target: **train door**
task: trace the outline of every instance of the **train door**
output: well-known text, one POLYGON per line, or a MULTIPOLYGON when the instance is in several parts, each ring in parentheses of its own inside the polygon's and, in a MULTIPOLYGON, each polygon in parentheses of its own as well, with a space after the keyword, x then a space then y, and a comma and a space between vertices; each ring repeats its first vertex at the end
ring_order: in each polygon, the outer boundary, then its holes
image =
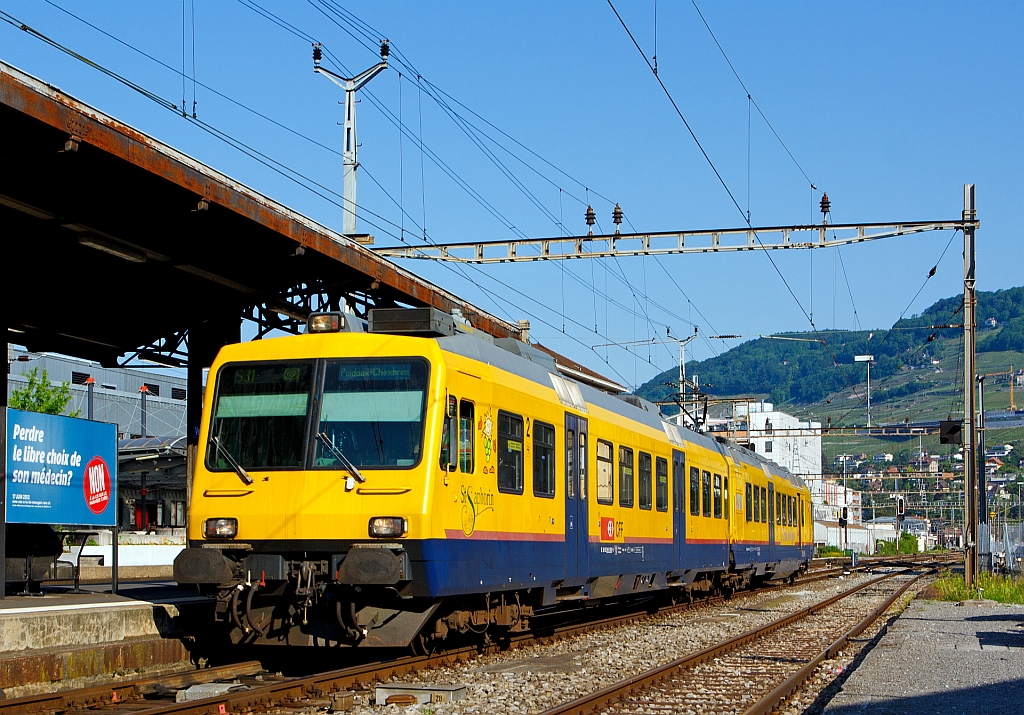
POLYGON ((800 548, 800 552, 802 555, 803 539, 803 525, 804 521, 803 516, 803 505, 802 496, 798 496, 797 499, 796 527, 797 539, 797 543, 800 548))
POLYGON ((679 569, 683 567, 685 532, 685 454, 673 449, 672 459, 673 527, 673 569, 679 569))
POLYGON ((565 423, 566 505, 565 561, 565 579, 572 582, 585 580, 589 573, 587 495, 588 435, 586 419, 566 413, 565 423))
POLYGON ((768 489, 768 560, 774 560, 775 556, 775 551, 774 547, 775 543, 775 491, 773 483, 769 480, 768 489))

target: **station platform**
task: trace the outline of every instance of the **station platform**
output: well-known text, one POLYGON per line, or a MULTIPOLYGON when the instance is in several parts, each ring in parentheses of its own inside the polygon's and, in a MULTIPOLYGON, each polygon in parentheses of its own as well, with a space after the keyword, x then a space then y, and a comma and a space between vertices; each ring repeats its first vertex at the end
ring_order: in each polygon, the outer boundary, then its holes
POLYGON ((961 604, 917 599, 912 602, 845 680, 841 689, 822 710, 828 715, 933 715, 1018 714, 1024 711, 1024 606, 1004 605, 989 601, 966 601, 961 604))
POLYGON ((83 585, 84 593, 73 593, 62 587, 46 588, 42 596, 7 596, 0 604, 0 687, 6 697, 17 697, 54 689, 58 686, 77 687, 91 678, 187 665, 189 661, 188 639, 212 619, 212 601, 198 595, 194 589, 181 588, 172 582, 138 582, 121 584, 118 595, 111 595, 109 583, 83 585))

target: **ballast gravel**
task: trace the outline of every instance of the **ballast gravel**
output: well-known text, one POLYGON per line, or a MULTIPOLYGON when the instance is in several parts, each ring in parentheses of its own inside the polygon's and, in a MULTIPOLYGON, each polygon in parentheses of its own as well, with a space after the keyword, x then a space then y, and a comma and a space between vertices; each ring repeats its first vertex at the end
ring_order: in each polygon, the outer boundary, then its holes
POLYGON ((372 705, 364 694, 352 712, 361 715, 386 712, 421 713, 433 715, 507 714, 512 715, 536 713, 608 686, 811 605, 874 577, 860 573, 768 592, 737 595, 723 604, 699 607, 671 615, 581 635, 548 644, 535 644, 396 679, 392 683, 466 685, 467 698, 456 702, 414 706, 372 705))

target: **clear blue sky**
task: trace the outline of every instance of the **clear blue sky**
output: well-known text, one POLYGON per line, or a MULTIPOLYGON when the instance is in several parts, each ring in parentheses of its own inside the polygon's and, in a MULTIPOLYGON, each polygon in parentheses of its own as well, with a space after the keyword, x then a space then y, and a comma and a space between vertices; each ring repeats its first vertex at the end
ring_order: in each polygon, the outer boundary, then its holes
MULTIPOLYGON (((359 107, 360 205, 396 224, 404 223, 413 242, 425 217, 428 235, 437 242, 513 237, 515 229, 531 237, 559 235, 558 216, 569 233, 584 233, 585 186, 620 205, 638 232, 740 226, 742 219, 606 2, 473 3, 345 2, 343 7, 385 37, 422 76, 565 172, 571 180, 506 141, 515 156, 494 150, 534 199, 526 197, 408 75, 391 68, 367 86, 382 107, 401 117, 415 140, 399 142, 399 129, 365 96, 359 107), (420 112, 423 142, 507 221, 498 220, 427 158, 421 181, 420 112), (518 161, 530 162, 546 179, 518 161)), ((965 181, 978 184, 978 287, 989 291, 1024 284, 1024 239, 1012 216, 1024 201, 1024 5, 1017 3, 704 3, 700 7, 750 92, 813 182, 830 195, 835 223, 959 218, 965 181)), ((459 272, 423 261, 406 265, 502 317, 532 319, 534 338, 633 386, 674 365, 677 352, 671 347, 641 348, 638 359, 619 348, 588 347, 687 331, 691 321, 705 333, 756 334, 809 329, 807 319, 764 253, 732 254, 493 266, 459 272)), ((342 92, 312 71, 310 44, 234 0, 198 0, 195 4, 195 67, 197 80, 328 146, 339 148, 342 92)), ((338 230, 341 210, 127 88, 4 23, 0 28, 0 57, 338 230)), ((821 328, 855 327, 850 292, 863 328, 887 327, 906 309, 951 236, 937 233, 846 248, 834 287, 832 250, 772 255, 805 310, 810 310, 812 262, 814 319, 821 328)), ((690 2, 663 2, 657 6, 657 54, 660 75, 743 209, 747 207, 748 100, 690 2)), ((3 0, 0 9, 173 102, 181 102, 182 79, 40 0, 3 0)), ((754 226, 817 222, 817 196, 755 111, 750 134, 750 209, 754 226)), ((340 193, 341 159, 199 88, 198 117, 340 193)), ((177 69, 182 66, 182 2, 54 2, 177 69)), ((353 73, 370 66, 376 57, 311 2, 252 0, 321 42, 353 73)), ((961 239, 957 237, 908 314, 962 290, 961 239)), ((654 2, 619 2, 617 7, 649 58, 654 51, 654 2)), ((365 213, 362 227, 387 245, 398 230, 365 213)), ((611 229, 611 203, 590 193, 601 229, 611 229)), ((186 1, 185 66, 192 75, 191 0, 186 1)), ((694 341, 692 355, 701 359, 725 347, 723 341, 694 341)))

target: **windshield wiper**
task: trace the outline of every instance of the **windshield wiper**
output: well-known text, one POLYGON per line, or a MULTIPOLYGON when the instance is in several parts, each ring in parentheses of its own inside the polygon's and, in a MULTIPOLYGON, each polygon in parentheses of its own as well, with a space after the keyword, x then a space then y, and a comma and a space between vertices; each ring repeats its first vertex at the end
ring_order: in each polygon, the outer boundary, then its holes
POLYGON ((211 435, 210 442, 215 446, 217 454, 221 455, 233 470, 237 474, 244 484, 249 485, 253 484, 253 479, 239 463, 235 459, 226 448, 222 446, 218 437, 211 435))
POLYGON ((365 482, 365 478, 355 466, 333 442, 328 437, 325 432, 318 432, 317 437, 327 448, 332 454, 351 475, 354 478, 361 483, 365 482))

